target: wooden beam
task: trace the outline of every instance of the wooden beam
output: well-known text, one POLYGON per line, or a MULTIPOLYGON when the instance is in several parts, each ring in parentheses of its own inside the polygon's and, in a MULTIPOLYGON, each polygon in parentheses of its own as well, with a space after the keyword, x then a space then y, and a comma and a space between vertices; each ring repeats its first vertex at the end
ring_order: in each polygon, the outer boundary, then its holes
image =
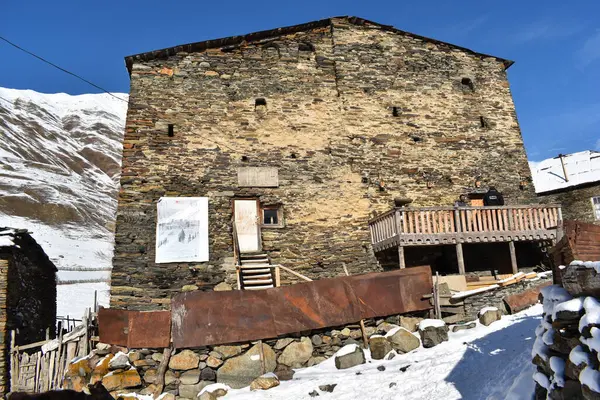
POLYGON ((399 263, 399 267, 400 269, 404 269, 406 266, 405 262, 404 247, 402 246, 398 246, 399 263))
POLYGON ((518 267, 517 263, 515 246, 513 241, 510 241, 509 244, 510 255, 511 261, 512 270, 513 274, 519 273, 518 272, 518 267))
POLYGON ((456 251, 458 263, 458 268, 460 276, 461 275, 465 275, 465 267, 463 254, 462 243, 457 243, 456 246, 456 251))

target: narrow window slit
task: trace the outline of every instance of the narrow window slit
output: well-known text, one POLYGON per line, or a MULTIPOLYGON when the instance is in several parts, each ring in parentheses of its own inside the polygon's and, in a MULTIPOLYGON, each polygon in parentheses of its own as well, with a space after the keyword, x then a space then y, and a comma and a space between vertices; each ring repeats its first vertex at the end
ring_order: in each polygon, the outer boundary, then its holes
POLYGON ((169 137, 173 137, 174 135, 174 124, 168 124, 168 135, 169 137))

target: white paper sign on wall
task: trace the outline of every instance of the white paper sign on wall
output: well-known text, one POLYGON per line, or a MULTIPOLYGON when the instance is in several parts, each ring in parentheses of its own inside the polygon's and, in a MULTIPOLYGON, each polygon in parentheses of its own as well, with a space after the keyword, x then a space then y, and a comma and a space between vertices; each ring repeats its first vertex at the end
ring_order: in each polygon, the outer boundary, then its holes
POLYGON ((157 204, 156 252, 155 263, 188 262, 204 262, 209 260, 208 221, 208 197, 162 197, 157 204))

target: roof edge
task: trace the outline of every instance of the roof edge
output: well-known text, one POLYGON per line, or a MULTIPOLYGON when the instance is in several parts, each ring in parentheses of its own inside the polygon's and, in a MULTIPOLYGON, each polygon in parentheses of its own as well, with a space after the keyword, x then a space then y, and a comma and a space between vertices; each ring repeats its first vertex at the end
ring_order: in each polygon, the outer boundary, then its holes
POLYGON ((156 59, 167 58, 175 55, 180 52, 201 52, 211 48, 235 46, 247 42, 254 42, 266 39, 328 26, 333 25, 333 19, 345 19, 350 23, 361 26, 369 24, 380 27, 383 30, 406 35, 428 42, 432 43, 445 45, 484 58, 494 58, 504 65, 505 70, 509 68, 515 62, 506 59, 474 51, 470 49, 446 42, 401 30, 389 25, 382 24, 354 16, 337 16, 301 24, 260 31, 247 34, 184 44, 147 52, 126 56, 125 61, 129 74, 131 74, 134 61, 148 61, 156 59))

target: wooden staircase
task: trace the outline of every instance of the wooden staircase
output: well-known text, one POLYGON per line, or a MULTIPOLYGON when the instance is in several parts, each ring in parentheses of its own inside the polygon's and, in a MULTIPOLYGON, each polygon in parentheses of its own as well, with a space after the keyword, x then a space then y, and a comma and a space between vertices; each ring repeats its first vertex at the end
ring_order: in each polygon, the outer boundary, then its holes
POLYGON ((276 282, 274 268, 272 268, 270 260, 267 254, 263 253, 247 253, 243 254, 240 254, 239 278, 241 290, 261 290, 276 287, 276 282))

